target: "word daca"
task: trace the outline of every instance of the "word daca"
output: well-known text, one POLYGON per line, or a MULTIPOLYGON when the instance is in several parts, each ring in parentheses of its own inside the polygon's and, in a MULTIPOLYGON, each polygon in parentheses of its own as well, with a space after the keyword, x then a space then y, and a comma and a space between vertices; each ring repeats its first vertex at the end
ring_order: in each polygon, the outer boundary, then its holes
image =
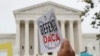
POLYGON ((42 35, 49 33, 53 31, 57 31, 57 27, 56 22, 55 20, 50 20, 52 21, 49 21, 41 25, 40 26, 40 30, 42 35))
POLYGON ((43 36, 43 38, 44 44, 54 42, 60 41, 60 36, 59 38, 58 34, 51 34, 48 36, 43 36))

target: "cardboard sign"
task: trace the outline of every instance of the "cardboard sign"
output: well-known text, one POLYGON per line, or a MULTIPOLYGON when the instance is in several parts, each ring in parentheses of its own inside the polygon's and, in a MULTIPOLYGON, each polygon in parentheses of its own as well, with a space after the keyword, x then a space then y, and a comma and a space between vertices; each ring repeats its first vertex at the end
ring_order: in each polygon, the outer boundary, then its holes
POLYGON ((60 45, 62 41, 62 37, 61 32, 59 28, 59 26, 54 13, 53 10, 50 10, 49 12, 37 19, 39 20, 37 20, 39 35, 39 39, 40 49, 40 53, 54 52, 58 51, 60 45))

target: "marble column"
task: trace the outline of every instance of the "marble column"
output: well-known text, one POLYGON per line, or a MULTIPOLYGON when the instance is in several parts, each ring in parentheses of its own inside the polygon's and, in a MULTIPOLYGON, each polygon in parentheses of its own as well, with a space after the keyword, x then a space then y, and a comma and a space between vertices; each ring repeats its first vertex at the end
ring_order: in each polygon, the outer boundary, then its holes
POLYGON ((82 37, 81 26, 81 21, 77 21, 78 33, 78 39, 79 43, 78 41, 79 45, 79 54, 82 50, 83 51, 82 37))
POLYGON ((66 37, 65 36, 65 21, 61 21, 61 30, 62 36, 65 40, 66 37))
POLYGON ((25 56, 29 56, 29 21, 25 21, 25 56))
POLYGON ((34 56, 39 55, 38 48, 38 43, 39 45, 38 40, 38 32, 37 23, 38 22, 34 21, 34 56))
POLYGON ((20 21, 16 21, 16 45, 17 49, 16 50, 17 52, 17 56, 20 56, 20 21))
POLYGON ((73 21, 69 21, 69 32, 70 42, 73 49, 74 49, 74 36, 73 25, 73 21))

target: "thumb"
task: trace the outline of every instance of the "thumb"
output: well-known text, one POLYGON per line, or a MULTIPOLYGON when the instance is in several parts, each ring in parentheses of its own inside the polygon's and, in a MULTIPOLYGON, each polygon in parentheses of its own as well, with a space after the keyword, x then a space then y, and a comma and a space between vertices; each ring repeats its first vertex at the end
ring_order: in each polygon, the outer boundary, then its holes
POLYGON ((64 42, 64 49, 66 50, 70 50, 70 46, 71 48, 69 41, 65 39, 64 42))

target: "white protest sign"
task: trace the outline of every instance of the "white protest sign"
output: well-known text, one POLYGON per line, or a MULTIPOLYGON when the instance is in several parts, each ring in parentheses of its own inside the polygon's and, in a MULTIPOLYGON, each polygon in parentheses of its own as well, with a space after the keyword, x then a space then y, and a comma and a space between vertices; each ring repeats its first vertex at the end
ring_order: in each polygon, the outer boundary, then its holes
POLYGON ((62 41, 62 37, 60 29, 57 21, 54 13, 53 10, 50 10, 49 12, 37 19, 39 20, 37 20, 39 35, 39 41, 40 47, 39 45, 40 49, 40 53, 54 52, 57 52, 62 41))

